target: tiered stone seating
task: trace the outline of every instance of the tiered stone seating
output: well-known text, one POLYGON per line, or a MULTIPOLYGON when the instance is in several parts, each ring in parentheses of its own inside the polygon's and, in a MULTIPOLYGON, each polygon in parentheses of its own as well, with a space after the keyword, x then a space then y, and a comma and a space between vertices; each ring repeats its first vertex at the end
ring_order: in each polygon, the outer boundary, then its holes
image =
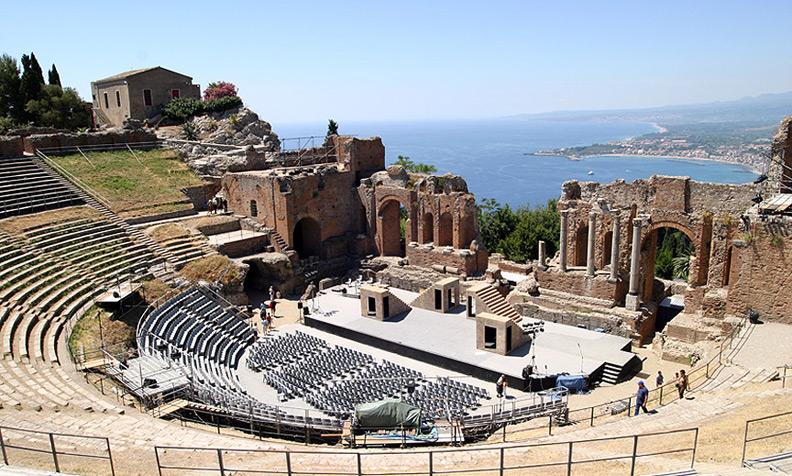
POLYGON ((82 198, 76 193, 58 177, 38 165, 34 159, 26 157, 9 159, 0 159, 0 218, 79 204, 83 202, 82 198))
POLYGON ((97 213, 93 217, 74 219, 58 223, 33 226, 14 236, 0 232, 0 350, 4 359, 0 363, 0 404, 5 407, 61 410, 69 407, 93 411, 122 411, 118 406, 111 405, 75 381, 59 365, 58 340, 66 323, 82 313, 110 286, 118 281, 146 275, 150 267, 157 259, 147 245, 135 241, 123 226, 97 213))
POLYGON ((176 238, 159 242, 166 252, 173 260, 177 269, 194 260, 213 255, 218 253, 208 243, 206 239, 199 235, 189 235, 191 236, 176 238))

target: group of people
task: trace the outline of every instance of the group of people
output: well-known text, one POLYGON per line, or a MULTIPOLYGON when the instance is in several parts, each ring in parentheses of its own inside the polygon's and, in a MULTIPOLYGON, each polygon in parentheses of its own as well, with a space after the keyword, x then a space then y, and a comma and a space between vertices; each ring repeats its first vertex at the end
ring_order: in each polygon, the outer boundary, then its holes
POLYGON ((228 209, 228 201, 223 197, 218 195, 209 200, 207 204, 207 209, 210 214, 222 211, 223 213, 227 213, 228 209))
POLYGON ((277 304, 277 299, 281 299, 281 295, 280 291, 276 291, 273 286, 270 286, 268 291, 269 295, 269 300, 261 303, 260 308, 260 314, 262 325, 264 335, 268 335, 269 331, 273 328, 273 321, 276 316, 275 312, 277 304))
MULTIPOLYGON (((636 403, 634 413, 637 416, 642 409, 645 413, 649 413, 647 406, 649 395, 649 391, 642 379, 638 383, 638 390, 636 394, 636 403)), ((680 400, 684 398, 685 393, 689 388, 689 381, 686 371, 683 369, 675 373, 675 389, 676 387, 680 400)), ((662 387, 665 381, 665 378, 661 371, 658 370, 656 378, 656 388, 662 387)))

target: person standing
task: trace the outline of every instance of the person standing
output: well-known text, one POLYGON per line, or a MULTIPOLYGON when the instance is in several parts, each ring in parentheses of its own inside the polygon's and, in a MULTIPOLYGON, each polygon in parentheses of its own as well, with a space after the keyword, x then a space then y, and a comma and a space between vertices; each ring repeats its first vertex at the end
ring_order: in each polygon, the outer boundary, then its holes
POLYGON ((659 370, 658 370, 656 378, 656 386, 657 388, 662 387, 662 386, 664 382, 664 377, 661 371, 659 370))
POLYGON ((503 373, 499 378, 496 383, 497 396, 500 398, 507 397, 506 390, 508 386, 508 381, 503 373))
POLYGON ((638 390, 636 394, 635 416, 639 415, 639 411, 642 409, 645 413, 649 413, 649 412, 646 406, 648 399, 649 392, 645 385, 643 380, 638 381, 638 390))
POLYGON ((680 370, 676 385, 678 390, 680 399, 684 398, 684 393, 688 390, 689 384, 688 378, 685 369, 680 370))
POLYGON ((271 301, 275 299, 275 291, 273 286, 271 285, 269 288, 268 293, 269 291, 269 300, 271 301))

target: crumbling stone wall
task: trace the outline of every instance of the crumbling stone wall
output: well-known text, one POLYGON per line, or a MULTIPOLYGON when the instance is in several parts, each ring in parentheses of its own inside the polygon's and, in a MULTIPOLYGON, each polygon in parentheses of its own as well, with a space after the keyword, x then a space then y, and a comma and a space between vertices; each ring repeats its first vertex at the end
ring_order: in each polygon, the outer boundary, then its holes
POLYGON ((772 158, 768 167, 768 173, 767 190, 768 194, 781 193, 792 193, 792 116, 784 118, 774 138, 771 150, 772 158))
POLYGON ((749 308, 758 311, 761 319, 787 323, 792 323, 792 246, 792 217, 775 217, 763 223, 754 216, 746 232, 737 233, 733 242, 733 251, 731 260, 732 276, 729 286, 726 313, 743 316, 749 308))
POLYGON ((34 134, 24 137, 24 148, 27 153, 34 153, 37 148, 71 148, 76 147, 132 143, 151 142, 158 141, 155 133, 147 129, 110 129, 93 132, 71 133, 64 132, 45 134, 34 134))
POLYGON ((6 157, 13 158, 22 156, 24 152, 24 142, 22 137, 18 136, 0 136, 0 158, 6 157))
MULTIPOLYGON (((573 181, 565 183, 558 210, 569 210, 569 233, 567 243, 567 252, 571 264, 575 256, 586 255, 586 241, 576 239, 589 224, 589 212, 593 210, 598 214, 593 232, 595 236, 595 262, 598 268, 608 267, 614 216, 619 216, 620 222, 619 276, 629 277, 632 234, 632 219, 643 214, 650 219, 641 231, 641 275, 642 290, 647 298, 651 296, 652 284, 649 274, 654 258, 655 247, 653 239, 658 228, 668 227, 683 231, 694 245, 696 256, 691 266, 690 284, 694 286, 709 284, 720 286, 723 280, 721 274, 731 230, 742 212, 751 205, 753 190, 752 185, 734 185, 697 182, 685 177, 654 176, 645 180, 637 180, 630 184, 620 180, 607 184, 573 181), (717 264, 711 268, 710 262, 717 264)), ((609 298, 609 296, 590 295, 599 298, 609 298)))
POLYGON ((463 274, 473 274, 483 272, 486 268, 486 251, 479 246, 477 217, 477 210, 474 196, 468 192, 467 184, 461 177, 452 175, 436 176, 411 175, 400 166, 391 166, 385 171, 375 173, 368 179, 361 182, 359 193, 366 208, 366 220, 372 230, 377 253, 384 256, 402 256, 402 238, 405 254, 411 264, 426 267, 436 264, 458 269, 463 274), (400 232, 400 217, 398 211, 401 206, 405 210, 404 238, 400 232))

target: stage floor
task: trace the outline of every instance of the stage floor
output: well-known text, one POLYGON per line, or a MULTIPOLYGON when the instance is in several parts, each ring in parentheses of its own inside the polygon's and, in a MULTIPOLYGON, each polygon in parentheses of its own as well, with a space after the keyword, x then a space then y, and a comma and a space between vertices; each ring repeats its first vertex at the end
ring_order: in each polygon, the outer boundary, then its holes
MULTIPOLYGON (((607 362, 619 366, 625 366, 634 357, 634 353, 621 350, 630 344, 630 339, 545 321, 544 331, 535 338, 533 352, 529 343, 516 349, 508 357, 475 349, 476 324, 474 319, 467 319, 464 306, 458 306, 454 313, 444 314, 414 307, 407 313, 385 322, 361 316, 359 300, 327 289, 316 297, 317 311, 310 314, 305 321, 309 326, 313 320, 326 331, 350 332, 395 344, 401 347, 417 351, 415 356, 408 354, 404 356, 421 359, 418 354, 431 354, 493 373, 503 374, 521 380, 523 368, 531 363, 532 353, 535 357, 534 374, 551 375, 562 373, 577 374, 592 374, 607 362)), ((391 288, 392 293, 409 305, 418 294, 391 288)))

